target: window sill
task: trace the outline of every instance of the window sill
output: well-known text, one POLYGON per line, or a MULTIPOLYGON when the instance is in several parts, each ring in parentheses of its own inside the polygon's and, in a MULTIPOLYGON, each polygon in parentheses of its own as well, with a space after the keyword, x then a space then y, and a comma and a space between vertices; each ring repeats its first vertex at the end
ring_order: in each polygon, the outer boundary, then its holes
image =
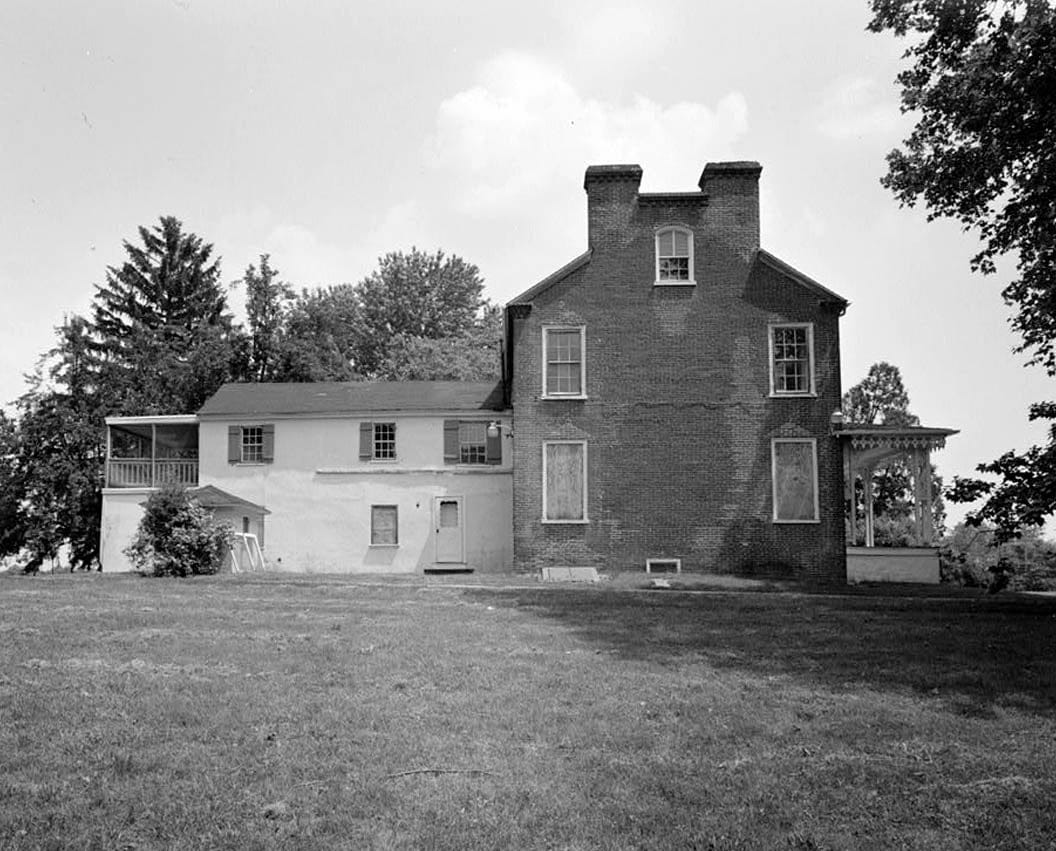
POLYGON ((588 396, 584 394, 574 395, 565 395, 543 394, 540 398, 547 401, 584 401, 588 399, 588 396))
POLYGON ((673 280, 657 280, 652 284, 656 287, 692 287, 696 286, 696 280, 685 280, 681 281, 673 280))
POLYGON ((238 461, 234 462, 229 462, 231 465, 239 467, 262 467, 267 466, 272 462, 264 461, 238 461))
POLYGON ((399 548, 399 544, 370 544, 367 549, 385 549, 390 550, 399 548))
POLYGON ((541 523, 545 525, 589 525, 589 518, 587 518, 576 520, 564 520, 550 519, 542 518, 541 523))
POLYGON ((771 522, 776 525, 813 525, 820 524, 820 519, 800 520, 785 520, 774 518, 771 522))
POLYGON ((776 392, 772 391, 769 395, 769 398, 817 398, 818 394, 815 392, 776 392))
POLYGON ((368 459, 368 463, 375 464, 394 464, 399 463, 400 459, 398 458, 372 458, 368 459))

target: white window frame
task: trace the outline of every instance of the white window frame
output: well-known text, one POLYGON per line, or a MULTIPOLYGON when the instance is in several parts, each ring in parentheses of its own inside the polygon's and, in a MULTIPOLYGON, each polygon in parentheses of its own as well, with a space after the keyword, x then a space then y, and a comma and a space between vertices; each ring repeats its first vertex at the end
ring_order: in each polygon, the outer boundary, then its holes
POLYGON ((241 452, 241 464, 261 464, 264 460, 264 431, 263 426, 241 426, 240 436, 241 452))
POLYGON ((771 323, 768 327, 768 350, 770 397, 775 398, 805 398, 816 397, 814 341, 814 323, 771 323), (808 390, 789 391, 778 389, 776 385, 775 364, 775 333, 776 329, 805 329, 807 338, 808 382, 808 390))
MULTIPOLYGON (((681 558, 666 558, 656 557, 656 558, 646 558, 645 569, 645 573, 653 573, 653 566, 659 564, 675 564, 675 573, 681 574, 682 570, 682 562, 681 558)), ((670 571, 657 571, 658 574, 663 573, 670 573, 670 571)))
POLYGON ((586 366, 585 325, 542 325, 542 350, 541 371, 542 388, 541 399, 586 400, 587 396, 586 391, 586 366), (550 331, 561 332, 578 332, 580 337, 580 393, 562 393, 549 390, 547 382, 548 370, 548 337, 550 331))
POLYGON ((542 444, 542 523, 550 525, 584 525, 589 524, 588 504, 588 445, 586 440, 545 440, 542 444), (548 508, 547 477, 547 447, 551 445, 579 445, 583 447, 582 490, 583 495, 582 508, 583 519, 551 519, 547 518, 548 508))
POLYGON ((791 524, 795 525, 820 523, 818 475, 817 438, 807 438, 787 437, 787 438, 771 438, 771 471, 772 493, 772 523, 777 524, 791 524), (811 447, 813 468, 813 490, 814 502, 812 519, 783 519, 778 517, 777 468, 777 458, 776 448, 778 443, 809 443, 811 447))
POLYGON ((487 431, 488 425, 487 421, 465 420, 459 420, 459 454, 457 463, 466 466, 476 466, 487 465, 487 431), (480 427, 483 431, 483 438, 481 442, 465 440, 464 435, 467 427, 480 427), (477 455, 477 460, 466 460, 467 449, 470 455, 477 455), (473 451, 479 449, 479 453, 473 451))
POLYGON ((376 421, 372 423, 371 462, 391 463, 397 461, 396 422, 380 422, 376 421), (391 438, 379 438, 379 428, 391 428, 391 438), (391 456, 386 454, 379 454, 379 451, 384 451, 389 445, 391 441, 391 456))
MULTIPOLYGON (((695 268, 694 233, 690 228, 679 225, 664 225, 656 229, 654 236, 654 260, 655 286, 696 286, 694 270, 695 268), (689 278, 684 280, 666 279, 661 279, 660 270, 660 262, 661 258, 659 241, 662 235, 669 232, 677 232, 686 235, 688 242, 688 268, 689 278)), ((678 255, 664 255, 668 256, 680 256, 678 255)))

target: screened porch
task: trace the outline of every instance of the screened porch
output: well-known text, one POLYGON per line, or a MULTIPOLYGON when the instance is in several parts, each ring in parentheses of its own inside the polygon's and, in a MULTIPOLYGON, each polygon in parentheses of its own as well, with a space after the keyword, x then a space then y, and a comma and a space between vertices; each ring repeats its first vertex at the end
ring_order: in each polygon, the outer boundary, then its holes
POLYGON ((195 415, 157 417, 107 417, 107 443, 106 488, 155 488, 169 483, 192 487, 198 485, 198 424, 195 415))

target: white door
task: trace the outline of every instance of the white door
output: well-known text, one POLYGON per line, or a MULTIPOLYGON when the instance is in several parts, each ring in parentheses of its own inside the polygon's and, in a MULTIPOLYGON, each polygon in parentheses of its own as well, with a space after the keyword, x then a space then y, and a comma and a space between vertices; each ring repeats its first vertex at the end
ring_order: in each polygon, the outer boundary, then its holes
POLYGON ((434 513, 436 544, 436 563, 464 564, 464 530, 463 497, 435 497, 434 506, 434 513))

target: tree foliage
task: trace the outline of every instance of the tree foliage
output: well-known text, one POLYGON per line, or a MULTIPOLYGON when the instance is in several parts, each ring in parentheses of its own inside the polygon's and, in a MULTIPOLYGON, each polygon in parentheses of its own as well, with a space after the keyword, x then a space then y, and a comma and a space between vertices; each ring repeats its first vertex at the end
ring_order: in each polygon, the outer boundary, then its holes
MULTIPOLYGON (((924 201, 930 218, 949 217, 981 235, 982 247, 971 264, 983 274, 995 273, 1000 256, 1015 256, 1017 272, 1002 294, 1014 311, 1012 324, 1023 340, 1017 349, 1056 377, 1056 7, 1044 0, 872 0, 872 32, 888 31, 911 40, 905 56, 911 65, 899 74, 903 110, 918 116, 916 125, 903 147, 888 154, 888 172, 882 181, 904 205, 924 201)), ((1050 431, 1049 444, 1020 454, 1010 452, 978 469, 1000 477, 999 484, 975 479, 957 483, 948 496, 958 502, 988 497, 982 508, 970 515, 972 522, 996 522, 995 541, 1009 540, 1025 526, 1037 525, 1056 508, 1056 432, 1050 431)), ((1046 403, 1032 406, 1031 419, 1052 419, 1056 406, 1046 403)))
POLYGON ((24 487, 19 467, 20 439, 17 420, 10 418, 0 409, 0 558, 16 554, 21 550, 25 543, 26 533, 22 512, 24 498, 24 487))
POLYGON ((1026 528, 1019 539, 1012 541, 996 541, 997 529, 989 524, 970 525, 961 522, 941 541, 940 560, 944 580, 972 587, 985 587, 997 590, 1006 586, 1017 591, 1040 591, 1056 589, 1056 545, 1044 539, 1037 528, 1026 528))
POLYGON ((391 341, 387 355, 379 367, 377 377, 386 380, 437 380, 482 381, 499 378, 500 370, 500 350, 502 331, 502 310, 496 306, 489 305, 484 310, 480 318, 458 335, 436 339, 398 334, 391 341))
POLYGON ((74 316, 58 328, 58 344, 43 358, 29 391, 18 400, 17 448, 14 455, 19 501, 16 513, 17 533, 35 561, 56 557, 62 544, 69 543, 71 561, 75 566, 88 567, 97 559, 99 538, 98 517, 101 504, 102 466, 105 450, 104 413, 90 359, 90 326, 84 318, 74 316))
POLYGON ((355 380, 364 377, 357 372, 356 363, 361 342, 361 309, 356 288, 346 284, 312 290, 304 290, 296 297, 288 312, 282 347, 277 360, 274 380, 302 382, 355 380))
POLYGON ((440 339, 457 337, 474 324, 482 303, 483 282, 477 267, 456 256, 447 257, 442 250, 430 254, 413 247, 409 253, 392 252, 379 259, 378 269, 360 283, 358 289, 362 313, 362 338, 356 366, 361 374, 371 376, 378 372, 394 339, 401 334, 408 338, 440 339))
POLYGON ((248 368, 246 376, 249 381, 268 382, 282 379, 277 377, 284 347, 286 319, 294 292, 288 283, 279 280, 279 271, 271 266, 269 254, 261 254, 259 260, 259 266, 250 265, 239 283, 245 286, 250 350, 248 368))
POLYGON ((101 390, 106 392, 109 409, 114 413, 139 414, 195 411, 225 381, 245 371, 245 344, 233 326, 220 280, 219 260, 213 258, 213 247, 194 234, 185 232, 178 219, 167 215, 153 228, 139 227, 140 245, 124 241, 127 260, 119 267, 108 267, 105 284, 97 285, 92 310, 91 330, 101 390))
POLYGON ((183 577, 191 575, 214 574, 220 570, 234 540, 234 533, 229 526, 216 520, 210 512, 200 506, 184 488, 177 486, 166 486, 152 493, 146 503, 136 534, 124 552, 137 570, 159 577, 168 576, 183 577))

